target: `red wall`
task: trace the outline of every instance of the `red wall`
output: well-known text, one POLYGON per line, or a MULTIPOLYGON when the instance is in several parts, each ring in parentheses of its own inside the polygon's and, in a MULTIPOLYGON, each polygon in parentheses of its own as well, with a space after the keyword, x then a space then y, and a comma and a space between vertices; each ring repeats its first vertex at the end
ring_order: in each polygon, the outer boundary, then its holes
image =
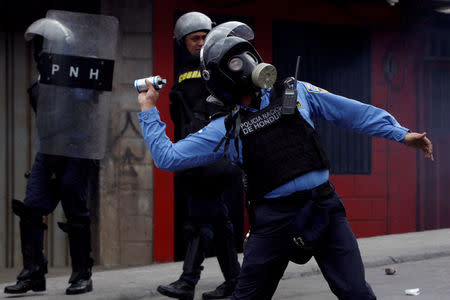
MULTIPOLYGON (((154 0, 154 74, 159 74, 168 79, 168 88, 173 84, 173 17, 175 9, 186 11, 194 10, 209 14, 216 14, 236 16, 247 16, 254 19, 255 40, 254 44, 265 61, 272 62, 272 19, 278 19, 335 24, 358 24, 363 20, 364 24, 373 24, 382 20, 384 25, 395 21, 395 10, 386 5, 371 6, 363 5, 348 6, 344 9, 334 5, 309 1, 293 1, 279 0, 275 6, 273 1, 240 1, 242 5, 233 5, 236 1, 214 0, 206 1, 170 1, 154 0), (198 4, 205 2, 208 6, 198 4)), ((364 237, 394 233, 416 231, 416 152, 396 142, 389 142, 383 139, 372 138, 372 173, 368 175, 332 175, 331 178, 347 209, 348 218, 357 237, 364 237)), ((399 32, 374 30, 372 41, 372 103, 391 112, 402 125, 414 130, 416 126, 416 102, 413 71, 413 58, 407 55, 408 43, 403 41, 399 32), (385 78, 382 67, 389 49, 399 63, 399 69, 390 84, 385 78)), ((154 182, 154 258, 156 262, 173 260, 174 251, 173 174, 155 169, 154 182)), ((162 119, 168 126, 168 136, 173 137, 173 127, 168 110, 169 104, 168 93, 170 89, 166 88, 162 91, 158 104, 162 119)))
MULTIPOLYGON (((168 80, 166 88, 162 89, 158 102, 158 108, 161 118, 167 125, 167 135, 173 139, 173 123, 171 122, 169 110, 169 87, 173 85, 172 81, 174 77, 173 70, 173 42, 172 38, 173 34, 173 12, 175 8, 174 4, 169 1, 164 1, 158 0, 154 2, 153 23, 153 34, 154 74, 159 74, 168 80)), ((168 172, 162 171, 155 167, 154 170, 154 229, 154 248, 153 253, 155 262, 172 261, 174 256, 174 197, 173 174, 168 172)))

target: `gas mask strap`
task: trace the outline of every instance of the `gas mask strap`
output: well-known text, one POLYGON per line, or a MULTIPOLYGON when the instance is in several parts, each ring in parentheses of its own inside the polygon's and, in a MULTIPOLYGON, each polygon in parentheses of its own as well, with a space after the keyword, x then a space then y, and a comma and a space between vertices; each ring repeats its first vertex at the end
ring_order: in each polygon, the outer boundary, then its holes
POLYGON ((226 139, 228 139, 227 132, 222 138, 217 146, 214 148, 213 152, 217 152, 218 150, 221 146, 225 140, 226 139))
POLYGON ((226 131, 224 136, 222 138, 219 143, 214 149, 213 151, 215 152, 219 151, 218 150, 222 145, 225 141, 224 152, 225 153, 226 153, 228 149, 230 137, 229 136, 233 126, 234 116, 231 114, 233 114, 232 110, 225 118, 224 123, 226 131))
POLYGON ((238 160, 240 155, 239 150, 238 138, 240 133, 240 126, 241 122, 239 112, 238 110, 233 116, 233 112, 230 112, 230 114, 224 120, 226 132, 225 134, 220 141, 218 145, 214 148, 213 152, 217 152, 224 142, 225 142, 224 149, 224 153, 225 155, 228 151, 229 147, 231 138, 230 137, 232 132, 233 132, 234 144, 235 147, 237 152, 237 156, 238 160))
MULTIPOLYGON (((229 125, 225 127, 229 127, 227 129, 226 137, 227 136, 225 143, 224 149, 224 153, 227 153, 228 151, 229 146, 230 142, 230 134, 234 131, 236 131, 236 121, 239 115, 239 114, 237 111, 231 118, 229 121, 229 125)), ((240 119, 239 120, 240 122, 240 119)))

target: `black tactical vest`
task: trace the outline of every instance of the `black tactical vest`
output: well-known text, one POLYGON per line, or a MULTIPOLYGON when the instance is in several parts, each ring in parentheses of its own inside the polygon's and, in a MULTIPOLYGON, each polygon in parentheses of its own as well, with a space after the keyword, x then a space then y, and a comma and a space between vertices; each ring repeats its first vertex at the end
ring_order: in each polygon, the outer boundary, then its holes
POLYGON ((209 117, 221 109, 219 106, 206 102, 206 99, 210 94, 204 82, 201 77, 200 63, 200 59, 198 55, 188 55, 184 60, 175 79, 176 81, 169 95, 171 101, 170 108, 171 117, 174 124, 174 135, 175 141, 185 138, 189 134, 197 131, 208 124, 210 121, 209 117))
POLYGON ((257 112, 252 112, 241 109, 239 113, 241 118, 240 135, 242 142, 243 168, 248 180, 247 193, 249 200, 256 201, 269 192, 301 175, 314 170, 329 168, 329 163, 320 141, 317 133, 311 125, 302 117, 297 109, 293 115, 282 115, 281 111, 284 89, 281 85, 276 85, 272 92, 269 106, 257 112))

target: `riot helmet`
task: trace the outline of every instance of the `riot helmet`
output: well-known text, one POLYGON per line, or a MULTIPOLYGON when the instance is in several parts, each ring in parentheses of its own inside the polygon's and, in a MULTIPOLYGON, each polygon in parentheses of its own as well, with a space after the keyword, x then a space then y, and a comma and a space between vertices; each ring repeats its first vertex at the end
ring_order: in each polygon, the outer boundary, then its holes
POLYGON ((194 32, 201 31, 209 32, 212 27, 212 22, 210 18, 204 14, 199 12, 190 12, 182 15, 177 21, 175 25, 174 32, 174 39, 180 44, 182 44, 183 38, 187 35, 194 32))
POLYGON ((207 36, 203 47, 200 53, 200 57, 202 69, 202 77, 206 82, 206 86, 213 96, 228 104, 239 104, 243 96, 257 91, 262 88, 264 89, 271 88, 276 79, 276 70, 274 66, 263 62, 259 54, 250 42, 254 37, 253 30, 247 25, 243 23, 235 21, 231 21, 216 26, 207 36))
POLYGON ((62 44, 68 45, 72 44, 74 37, 72 32, 67 26, 63 25, 60 21, 52 19, 46 18, 42 18, 32 23, 26 30, 24 34, 25 41, 31 41, 32 43, 33 56, 35 61, 38 62, 40 55, 42 51, 52 52, 54 49, 49 49, 53 46, 62 44), (48 49, 43 49, 44 44, 48 49))
POLYGON ((25 41, 29 41, 33 39, 35 35, 39 35, 50 40, 63 40, 69 43, 73 37, 73 32, 59 21, 47 18, 42 18, 37 20, 30 25, 26 30, 24 34, 25 41))
MULTIPOLYGON (((60 22, 60 21, 48 18, 42 18, 32 23, 26 30, 24 34, 25 41, 30 41, 35 39, 39 40, 40 38, 47 40, 46 46, 63 44, 64 45, 72 45, 74 38, 73 32, 66 26, 60 22)), ((49 51, 55 51, 55 49, 43 49, 49 51)))

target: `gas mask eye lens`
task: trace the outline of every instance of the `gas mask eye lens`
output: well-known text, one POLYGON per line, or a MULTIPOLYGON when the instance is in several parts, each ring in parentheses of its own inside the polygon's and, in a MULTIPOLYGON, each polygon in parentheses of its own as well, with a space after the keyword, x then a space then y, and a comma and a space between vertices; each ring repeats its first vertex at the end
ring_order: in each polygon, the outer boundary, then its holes
POLYGON ((243 62, 241 58, 237 57, 232 57, 228 64, 229 69, 233 71, 239 71, 241 70, 243 66, 243 62))

